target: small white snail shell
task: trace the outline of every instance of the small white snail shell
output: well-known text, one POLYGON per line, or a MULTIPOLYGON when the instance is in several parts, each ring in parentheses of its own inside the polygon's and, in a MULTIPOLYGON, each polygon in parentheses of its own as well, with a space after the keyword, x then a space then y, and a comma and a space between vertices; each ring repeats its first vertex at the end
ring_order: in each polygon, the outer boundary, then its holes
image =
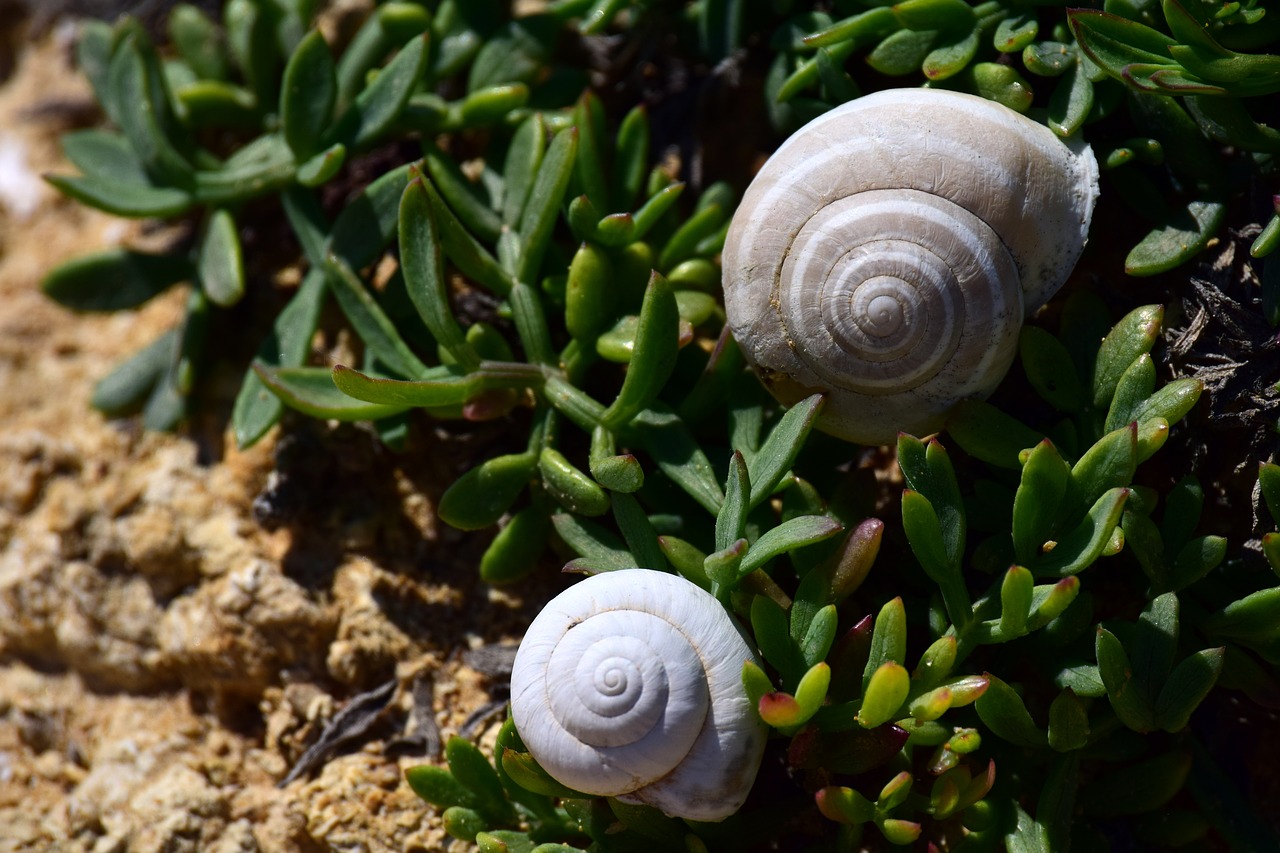
POLYGON ((986 396, 998 385, 1014 359, 1021 321, 1047 301, 1066 279, 1084 247, 1097 192, 1097 163, 1087 146, 1065 144, 1046 127, 984 98, 940 90, 905 89, 884 91, 854 100, 815 119, 788 139, 767 162, 748 189, 730 227, 722 256, 726 309, 732 333, 772 394, 789 404, 820 390, 829 395, 818 427, 862 444, 890 442, 900 430, 922 435, 940 429, 947 411, 961 399, 986 396))
POLYGON ((672 816, 705 821, 718 821, 736 812, 746 799, 762 759, 767 732, 742 685, 743 664, 756 658, 734 621, 714 597, 679 576, 643 569, 630 569, 604 573, 585 579, 554 598, 532 622, 518 650, 513 667, 511 709, 516 728, 533 757, 556 781, 582 792, 652 805, 672 816))

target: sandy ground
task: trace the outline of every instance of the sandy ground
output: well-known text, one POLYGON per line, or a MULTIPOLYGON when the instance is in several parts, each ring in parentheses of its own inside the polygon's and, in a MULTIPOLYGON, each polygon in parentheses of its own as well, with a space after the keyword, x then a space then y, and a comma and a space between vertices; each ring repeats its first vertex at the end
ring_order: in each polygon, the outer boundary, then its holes
MULTIPOLYGON (((64 259, 113 245, 163 242, 173 237, 79 207, 34 178, 43 171, 71 171, 57 152, 56 135, 93 114, 87 87, 69 64, 70 32, 65 27, 22 49, 15 74, 0 85, 0 733, 0 850, 135 851, 440 850, 448 846, 436 818, 403 784, 403 769, 430 758, 432 728, 447 738, 470 713, 501 696, 501 675, 489 677, 461 660, 465 650, 514 641, 557 578, 502 593, 479 584, 473 565, 485 542, 438 527, 431 510, 443 487, 494 433, 452 436, 422 425, 408 454, 393 457, 362 429, 295 421, 295 437, 281 443, 278 431, 247 452, 238 452, 225 429, 226 403, 235 388, 212 390, 216 415, 182 436, 143 434, 135 421, 108 421, 88 407, 92 386, 120 359, 170 326, 183 304, 180 288, 133 312, 76 316, 44 298, 37 287, 42 274, 64 259), (281 789, 277 785, 351 698, 381 686, 391 692, 385 707, 324 763, 281 789)), ((473 735, 491 741, 495 722, 473 735)))

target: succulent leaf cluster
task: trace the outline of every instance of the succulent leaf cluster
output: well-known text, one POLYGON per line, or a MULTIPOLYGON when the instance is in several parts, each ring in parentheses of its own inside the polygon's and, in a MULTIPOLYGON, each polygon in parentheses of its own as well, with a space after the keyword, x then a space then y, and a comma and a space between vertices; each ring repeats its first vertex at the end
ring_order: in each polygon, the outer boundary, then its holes
MULTIPOLYGON (((895 5, 835 0, 816 13, 795 2, 555 0, 519 17, 500 0, 381 3, 338 52, 312 27, 313 7, 302 0, 229 0, 218 24, 191 6, 177 6, 160 49, 134 22, 86 27, 78 52, 112 129, 75 132, 63 144, 80 175, 49 178, 72 198, 121 216, 183 220, 191 235, 166 253, 121 249, 67 262, 44 281, 47 294, 77 311, 131 309, 180 282, 190 282, 183 321, 101 380, 93 402, 112 416, 140 409, 149 428, 180 424, 209 353, 212 317, 256 288, 242 241, 245 221, 278 204, 305 268, 247 369, 230 424, 242 446, 262 438, 288 407, 323 420, 370 421, 391 448, 410 440, 410 419, 503 420, 522 433, 513 451, 480 462, 448 488, 437 507, 441 520, 466 531, 499 528, 478 567, 486 582, 516 582, 553 550, 569 571, 592 573, 637 566, 678 573, 712 593, 746 625, 764 664, 746 664, 742 684, 774 738, 756 792, 741 813, 717 826, 676 821, 652 809, 566 790, 535 763, 509 721, 500 731, 493 764, 465 739, 448 742, 446 767, 414 768, 408 784, 442 811, 446 831, 487 851, 742 849, 775 843, 846 850, 874 840, 961 850, 1095 849, 1118 816, 1151 845, 1218 835, 1267 848, 1271 830, 1229 803, 1243 801, 1195 723, 1227 689, 1269 708, 1280 704, 1280 590, 1215 530, 1195 474, 1158 455, 1203 391, 1195 379, 1168 379, 1159 351, 1164 308, 1141 305, 1115 323, 1103 300, 1079 289, 1062 303, 1055 332, 1036 324, 1021 332, 1020 377, 1039 399, 962 403, 941 439, 900 436, 891 486, 877 483, 870 465, 893 466, 811 430, 823 401, 816 395, 783 412, 761 389, 723 325, 718 257, 737 196, 730 184, 688 185, 654 162, 651 111, 587 89, 588 73, 565 39, 637 39, 670 22, 679 51, 720 68, 766 50, 764 99, 781 128, 856 96, 881 75, 964 89, 1041 116, 1058 134, 1094 144, 1116 196, 1160 220, 1129 255, 1130 273, 1156 273, 1191 259, 1221 228, 1233 192, 1268 170, 1273 134, 1249 112, 1274 86, 1274 21, 1260 4, 1125 0, 1096 11, 995 0, 909 0, 895 5), (318 364, 311 347, 328 305, 357 339, 352 365, 318 364), (379 149, 404 155, 367 182, 354 180, 354 166, 379 149), (336 211, 320 191, 351 183, 336 211), (1255 155, 1229 162, 1220 145, 1255 155)), ((1280 520, 1280 465, 1259 467, 1259 503, 1280 520)), ((1257 543, 1270 569, 1280 576, 1280 532, 1257 543)), ((1275 218, 1253 246, 1261 256, 1280 238, 1275 218)))

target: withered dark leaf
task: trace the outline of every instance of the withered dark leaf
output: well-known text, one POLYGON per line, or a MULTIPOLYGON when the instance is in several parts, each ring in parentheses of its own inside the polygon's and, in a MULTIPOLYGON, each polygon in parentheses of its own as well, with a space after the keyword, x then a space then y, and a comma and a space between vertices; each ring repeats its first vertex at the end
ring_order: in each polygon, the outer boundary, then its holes
POLYGON ((322 765, 341 747, 356 741, 366 734, 379 719, 395 693, 398 683, 393 679, 370 691, 355 696, 327 723, 315 744, 308 748, 288 774, 276 785, 282 788, 322 765))

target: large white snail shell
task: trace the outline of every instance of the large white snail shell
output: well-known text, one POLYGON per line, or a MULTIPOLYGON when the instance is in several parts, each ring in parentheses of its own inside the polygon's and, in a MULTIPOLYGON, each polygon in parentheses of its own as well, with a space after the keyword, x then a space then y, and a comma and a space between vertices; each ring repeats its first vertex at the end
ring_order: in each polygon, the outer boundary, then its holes
POLYGON ((984 98, 940 90, 903 89, 884 91, 854 100, 815 119, 788 139, 767 162, 748 189, 730 227, 722 257, 726 308, 731 331, 768 388, 785 404, 821 390, 829 395, 818 427, 861 443, 889 443, 900 430, 922 435, 940 428, 946 413, 958 400, 990 394, 1015 357, 1021 321, 1054 295, 1082 253, 1097 192, 1097 163, 1087 146, 1069 147, 1046 127, 984 98))
POLYGON ((743 664, 756 658, 736 624, 715 598, 679 576, 643 569, 608 572, 585 579, 554 598, 534 620, 520 646, 513 666, 511 709, 516 728, 533 757, 555 780, 582 792, 652 805, 673 816, 706 821, 720 820, 736 812, 746 800, 761 761, 767 732, 742 685, 743 664))

